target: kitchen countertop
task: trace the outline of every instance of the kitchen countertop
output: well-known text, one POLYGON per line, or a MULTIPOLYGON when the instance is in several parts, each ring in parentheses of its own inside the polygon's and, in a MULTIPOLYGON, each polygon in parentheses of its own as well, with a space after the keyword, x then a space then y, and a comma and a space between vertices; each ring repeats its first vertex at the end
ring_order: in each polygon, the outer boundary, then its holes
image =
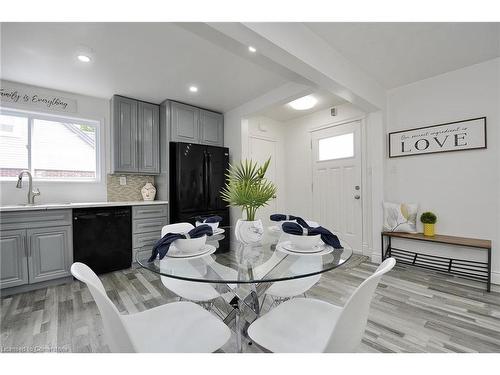
POLYGON ((154 205, 168 204, 168 201, 154 200, 156 201, 134 201, 112 202, 89 202, 67 203, 45 203, 30 205, 25 204, 0 206, 0 212, 20 211, 41 210, 64 209, 82 208, 101 207, 131 206, 154 205))

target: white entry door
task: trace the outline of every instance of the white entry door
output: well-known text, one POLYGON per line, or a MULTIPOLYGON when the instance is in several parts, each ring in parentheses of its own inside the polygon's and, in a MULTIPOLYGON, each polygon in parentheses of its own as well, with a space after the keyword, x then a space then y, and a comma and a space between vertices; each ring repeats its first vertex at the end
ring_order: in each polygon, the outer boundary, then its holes
MULTIPOLYGON (((277 160, 277 142, 273 140, 254 136, 249 136, 249 157, 260 165, 264 164, 271 156, 271 161, 265 176, 269 180, 277 184, 277 178, 276 164, 277 160)), ((267 206, 261 208, 257 211, 256 218, 262 219, 265 226, 270 224, 270 215, 277 212, 277 203, 276 199, 272 199, 267 206)))
POLYGON ((362 215, 361 188, 360 121, 336 126, 312 132, 313 204, 313 219, 345 240, 352 246, 354 251, 362 253, 362 215))

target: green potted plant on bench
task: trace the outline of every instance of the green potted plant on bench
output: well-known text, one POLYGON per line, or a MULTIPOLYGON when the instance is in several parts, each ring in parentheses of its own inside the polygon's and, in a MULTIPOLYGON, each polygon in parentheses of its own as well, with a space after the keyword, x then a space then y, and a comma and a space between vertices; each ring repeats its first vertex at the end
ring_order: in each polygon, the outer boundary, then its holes
POLYGON ((437 221, 437 217, 434 213, 430 212, 425 212, 421 215, 420 219, 424 226, 424 235, 427 236, 434 236, 435 234, 435 224, 437 221))

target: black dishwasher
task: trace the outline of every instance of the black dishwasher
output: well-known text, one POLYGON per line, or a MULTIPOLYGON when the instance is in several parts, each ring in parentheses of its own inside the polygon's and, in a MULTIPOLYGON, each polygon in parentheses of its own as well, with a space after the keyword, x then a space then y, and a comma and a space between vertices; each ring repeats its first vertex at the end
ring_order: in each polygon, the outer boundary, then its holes
POLYGON ((106 207, 104 208, 89 208, 73 209, 73 253, 75 262, 82 262, 89 266, 92 270, 98 274, 114 271, 131 267, 132 258, 131 207, 106 207))

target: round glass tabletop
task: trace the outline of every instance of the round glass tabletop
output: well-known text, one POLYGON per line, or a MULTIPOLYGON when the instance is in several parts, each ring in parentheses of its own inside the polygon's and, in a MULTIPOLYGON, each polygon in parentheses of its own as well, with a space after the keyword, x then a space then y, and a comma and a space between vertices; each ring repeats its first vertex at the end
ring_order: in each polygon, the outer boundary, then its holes
POLYGON ((143 247, 136 255, 136 259, 141 266, 160 275, 176 279, 198 282, 233 284, 243 284, 273 282, 302 278, 319 274, 337 268, 348 260, 353 254, 352 248, 344 241, 340 240, 344 249, 337 249, 327 246, 319 246, 308 253, 298 252, 289 241, 289 236, 274 226, 275 230, 267 229, 261 241, 251 245, 246 245, 236 240, 231 227, 223 227, 224 232, 207 238, 206 246, 197 255, 186 257, 173 246, 164 258, 149 262, 153 245, 143 247))

